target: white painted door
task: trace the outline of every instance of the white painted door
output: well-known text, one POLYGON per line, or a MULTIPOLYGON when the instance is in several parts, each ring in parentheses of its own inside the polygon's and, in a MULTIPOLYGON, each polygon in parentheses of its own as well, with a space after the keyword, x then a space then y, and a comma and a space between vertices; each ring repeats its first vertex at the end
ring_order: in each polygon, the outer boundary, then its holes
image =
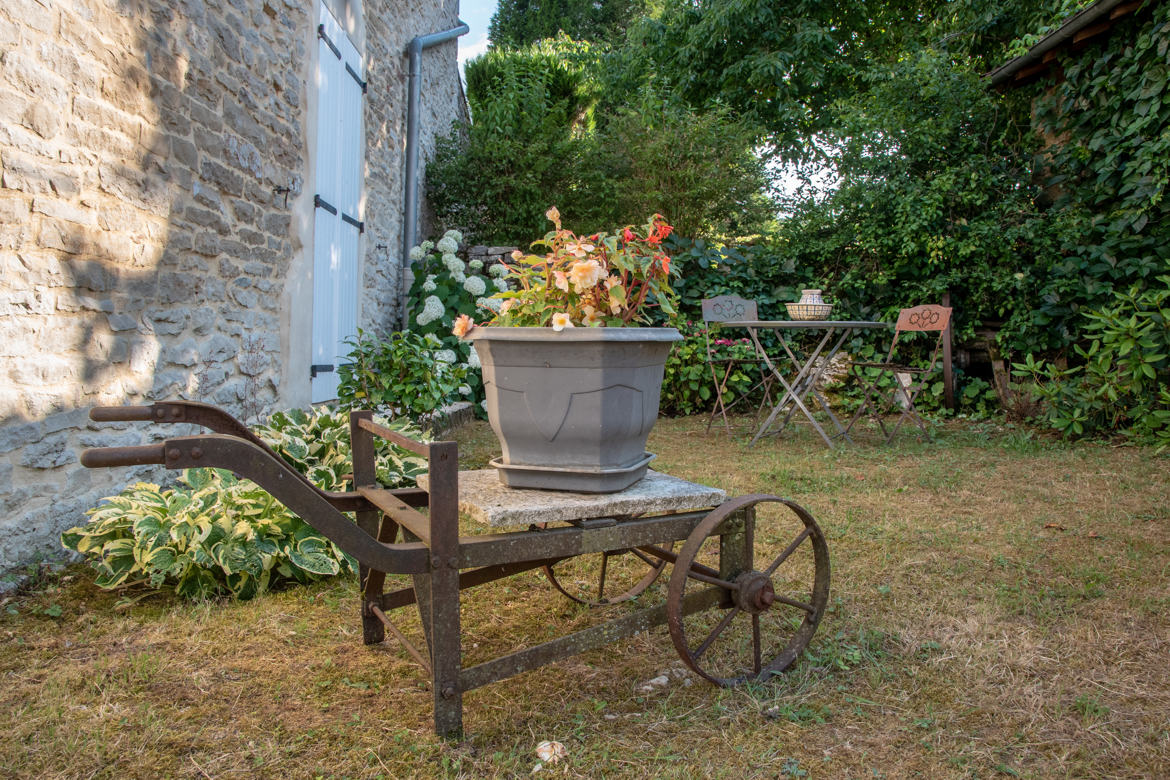
POLYGON ((346 342, 357 334, 359 237, 364 227, 359 217, 364 143, 362 128, 362 103, 364 91, 362 58, 331 13, 322 5, 318 30, 316 178, 315 202, 311 401, 316 403, 337 398, 338 369, 352 348, 346 342))

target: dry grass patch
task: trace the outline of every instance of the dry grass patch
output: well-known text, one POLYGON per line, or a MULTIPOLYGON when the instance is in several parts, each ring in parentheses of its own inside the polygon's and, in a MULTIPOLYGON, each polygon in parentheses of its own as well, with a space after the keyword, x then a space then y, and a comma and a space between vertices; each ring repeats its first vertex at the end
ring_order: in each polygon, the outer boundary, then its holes
MULTIPOLYGON (((539 740, 558 739, 570 757, 542 774, 572 777, 1170 777, 1170 682, 1166 663, 1170 633, 1170 468, 1148 450, 1085 445, 1070 447, 993 425, 947 424, 930 443, 906 436, 888 448, 867 437, 856 446, 828 452, 807 428, 748 448, 745 437, 703 432, 704 418, 662 420, 649 443, 660 470, 741 493, 774 491, 809 507, 828 536, 834 569, 830 611, 801 662, 773 683, 722 691, 683 673, 664 628, 473 692, 465 697, 466 742, 448 745, 431 735, 427 679, 394 644, 363 647, 352 579, 270 594, 253 602, 191 605, 158 595, 121 609, 118 596, 94 589, 87 569, 74 566, 6 599, 0 609, 0 765, 13 777, 508 777, 529 775, 539 740), (671 684, 646 693, 642 684, 664 672, 671 684)), ((468 591, 463 598, 466 656, 473 663, 599 620, 599 614, 559 596, 536 572, 468 591)), ((481 467, 497 448, 485 424, 459 431, 465 467, 481 467)), ((402 610, 397 622, 417 642, 423 635, 414 611, 402 610)), ((664 587, 656 584, 638 603, 661 599, 664 587)))

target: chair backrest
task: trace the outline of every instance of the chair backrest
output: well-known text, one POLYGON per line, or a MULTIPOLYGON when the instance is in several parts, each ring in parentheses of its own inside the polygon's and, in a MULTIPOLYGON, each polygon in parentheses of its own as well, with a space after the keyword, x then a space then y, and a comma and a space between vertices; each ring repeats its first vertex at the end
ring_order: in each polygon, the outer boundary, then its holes
POLYGON ((907 331, 944 331, 949 324, 952 308, 936 305, 922 305, 901 310, 895 328, 896 332, 907 331))
POLYGON ((938 305, 921 305, 915 307, 907 308, 900 311, 895 327, 895 331, 887 358, 887 362, 892 361, 896 345, 900 334, 904 332, 939 332, 930 359, 928 370, 933 370, 940 349, 951 317, 952 308, 938 305))
POLYGON ((722 322, 758 319, 758 311, 756 302, 747 300, 733 295, 724 295, 702 300, 702 314, 704 322, 722 322))

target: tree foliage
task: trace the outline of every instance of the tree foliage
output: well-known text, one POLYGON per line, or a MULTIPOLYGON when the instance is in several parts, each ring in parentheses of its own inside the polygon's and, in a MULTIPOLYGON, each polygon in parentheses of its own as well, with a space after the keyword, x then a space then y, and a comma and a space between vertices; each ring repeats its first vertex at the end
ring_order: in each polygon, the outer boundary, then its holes
POLYGON ((544 39, 555 38, 562 33, 575 40, 598 42, 614 42, 621 39, 630 20, 642 12, 644 3, 634 0, 501 0, 489 23, 489 37, 493 48, 518 49, 544 39))

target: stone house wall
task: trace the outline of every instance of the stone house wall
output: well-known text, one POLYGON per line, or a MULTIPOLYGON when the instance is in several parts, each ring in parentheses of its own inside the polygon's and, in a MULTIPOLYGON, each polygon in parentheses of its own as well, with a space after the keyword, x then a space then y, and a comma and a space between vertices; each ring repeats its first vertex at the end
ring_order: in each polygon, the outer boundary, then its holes
MULTIPOLYGON (((136 478, 165 479, 167 473, 151 468, 90 471, 78 465, 81 447, 143 443, 153 437, 191 433, 184 425, 150 433, 140 425, 89 424, 88 407, 184 398, 220 404, 245 418, 308 403, 312 298, 314 86, 319 0, 5 0, 0 13, 0 573, 39 553, 60 552, 58 532, 84 520, 84 510, 136 478)), ((456 0, 325 0, 366 58, 368 90, 364 111, 366 151, 359 325, 372 331, 392 328, 396 311, 406 113, 406 45, 412 37, 456 26, 456 0)), ((424 151, 447 127, 462 103, 453 42, 424 54, 424 151)))

